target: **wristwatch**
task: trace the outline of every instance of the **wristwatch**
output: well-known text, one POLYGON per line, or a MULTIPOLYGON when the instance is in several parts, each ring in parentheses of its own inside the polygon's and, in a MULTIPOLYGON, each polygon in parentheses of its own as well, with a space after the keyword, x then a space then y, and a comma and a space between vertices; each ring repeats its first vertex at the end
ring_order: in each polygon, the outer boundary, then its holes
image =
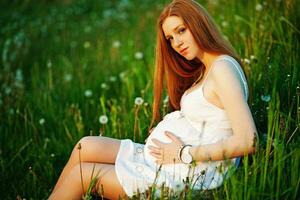
POLYGON ((190 155, 190 150, 192 146, 190 145, 184 145, 181 150, 180 155, 180 160, 185 164, 190 164, 193 160, 191 153, 190 155))

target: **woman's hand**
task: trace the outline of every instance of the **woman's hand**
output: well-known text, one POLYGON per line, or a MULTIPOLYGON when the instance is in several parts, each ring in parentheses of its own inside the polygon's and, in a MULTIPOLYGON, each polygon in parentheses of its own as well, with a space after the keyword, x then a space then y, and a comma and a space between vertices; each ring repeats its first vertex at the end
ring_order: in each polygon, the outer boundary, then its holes
POLYGON ((166 164, 177 163, 181 161, 178 158, 178 152, 180 148, 183 144, 183 142, 172 133, 167 131, 165 131, 165 135, 173 141, 170 143, 163 143, 156 139, 152 139, 152 142, 157 146, 149 146, 148 148, 151 150, 150 153, 153 156, 157 159, 156 162, 158 164, 166 164))

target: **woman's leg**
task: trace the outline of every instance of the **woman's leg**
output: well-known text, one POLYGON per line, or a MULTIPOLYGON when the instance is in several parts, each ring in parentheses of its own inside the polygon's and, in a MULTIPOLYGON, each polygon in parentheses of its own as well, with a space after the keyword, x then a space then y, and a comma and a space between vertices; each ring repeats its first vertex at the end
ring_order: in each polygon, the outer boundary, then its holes
POLYGON ((50 200, 54 199, 62 200, 66 199, 67 200, 80 199, 87 190, 91 180, 91 176, 94 169, 93 177, 97 177, 96 176, 99 171, 98 177, 97 175, 98 180, 96 189, 98 192, 103 184, 103 189, 104 197, 110 199, 117 199, 126 195, 124 191, 117 178, 115 171, 115 166, 110 164, 84 163, 86 162, 82 163, 81 162, 82 180, 81 182, 80 164, 74 166, 61 185, 49 198, 50 200), (82 183, 83 184, 84 192, 82 189, 82 183))
POLYGON ((63 170, 57 182, 55 187, 52 192, 53 193, 58 189, 64 180, 68 175, 74 166, 76 166, 79 162, 79 152, 81 157, 81 162, 102 163, 110 164, 114 164, 120 145, 120 140, 115 139, 106 137, 96 136, 86 136, 81 139, 75 146, 68 161, 63 170), (79 151, 78 147, 80 143, 80 149, 79 151))

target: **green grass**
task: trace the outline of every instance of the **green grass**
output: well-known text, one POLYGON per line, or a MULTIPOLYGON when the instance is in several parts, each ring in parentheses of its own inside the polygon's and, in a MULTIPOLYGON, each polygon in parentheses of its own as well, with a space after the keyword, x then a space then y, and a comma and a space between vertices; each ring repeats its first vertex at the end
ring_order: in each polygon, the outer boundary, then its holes
MULTIPOLYGON (((152 77, 154 65, 155 31, 156 19, 165 1, 154 3, 150 0, 112 1, 32 1, 0 3, 0 52, 1 56, 0 67, 0 199, 16 199, 17 197, 29 199, 47 199, 76 141, 84 135, 99 135, 100 128, 103 135, 118 138, 129 138, 142 143, 147 136, 147 131, 151 116, 152 94, 152 77), (143 97, 144 103, 136 113, 135 97, 143 97), (107 115, 108 123, 103 127, 98 121, 100 115, 107 115), (143 56, 140 60, 134 55, 140 51, 143 56)), ((299 199, 300 166, 299 133, 300 118, 299 27, 299 6, 297 0, 265 1, 215 0, 200 2, 206 7, 243 59, 249 59, 250 64, 244 63, 250 90, 249 104, 254 117, 260 139, 260 145, 256 154, 244 158, 240 167, 221 187, 213 191, 196 193, 196 198, 233 199, 299 199), (258 4, 262 5, 262 10, 257 12, 258 4)))

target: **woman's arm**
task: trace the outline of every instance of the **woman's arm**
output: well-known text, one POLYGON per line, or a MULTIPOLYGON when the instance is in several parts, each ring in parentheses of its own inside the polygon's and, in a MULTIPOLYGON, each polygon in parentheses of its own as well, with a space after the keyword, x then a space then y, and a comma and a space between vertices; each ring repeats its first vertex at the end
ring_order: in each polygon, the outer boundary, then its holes
MULTIPOLYGON (((195 161, 220 160, 241 156, 252 153, 255 151, 256 136, 257 132, 252 115, 243 92, 243 86, 238 73, 230 63, 225 61, 217 64, 211 71, 212 80, 215 86, 215 91, 222 103, 231 123, 233 135, 228 138, 213 144, 210 144, 191 147, 190 153, 195 161)), ((161 163, 168 163, 171 159, 172 156, 176 155, 176 151, 180 148, 180 143, 174 134, 166 134, 174 141, 170 144, 162 143, 157 140, 153 142, 161 149, 163 149, 164 155, 164 161, 161 163)))
POLYGON ((191 149, 191 153, 194 159, 202 161, 211 159, 212 160, 218 160, 226 158, 230 158, 240 156, 251 153, 255 151, 255 141, 257 132, 252 115, 246 100, 242 83, 240 76, 230 62, 226 61, 220 61, 211 71, 211 75, 215 90, 215 92, 221 101, 227 114, 230 121, 233 132, 232 136, 214 144, 205 145, 197 147, 191 149))

